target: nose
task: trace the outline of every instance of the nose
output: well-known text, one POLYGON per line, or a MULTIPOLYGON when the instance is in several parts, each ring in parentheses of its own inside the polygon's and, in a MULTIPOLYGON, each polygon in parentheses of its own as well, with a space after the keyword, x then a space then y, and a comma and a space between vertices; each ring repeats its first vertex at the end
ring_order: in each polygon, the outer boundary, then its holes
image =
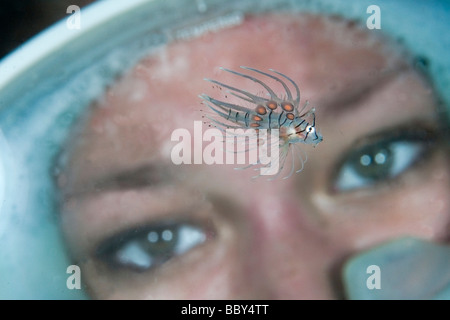
MULTIPOLYGON (((263 285, 265 297, 269 299, 328 299, 337 297, 330 278, 337 251, 333 242, 328 242, 321 231, 318 224, 313 221, 305 208, 301 208, 294 202, 288 201, 286 197, 273 195, 259 200, 253 204, 252 209, 249 213, 251 221, 251 229, 249 238, 251 250, 246 258, 251 267, 252 272, 263 285)), ((257 287, 261 288, 261 284, 257 287)))

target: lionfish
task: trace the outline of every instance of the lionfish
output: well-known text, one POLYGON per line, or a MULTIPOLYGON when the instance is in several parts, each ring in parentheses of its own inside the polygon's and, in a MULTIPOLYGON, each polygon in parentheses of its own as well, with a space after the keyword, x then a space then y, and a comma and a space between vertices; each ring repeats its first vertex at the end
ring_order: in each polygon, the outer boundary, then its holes
MULTIPOLYGON (((267 84, 255 77, 242 73, 224 68, 219 69, 250 80, 260 85, 267 93, 265 97, 207 78, 205 80, 226 89, 226 92, 242 100, 242 105, 221 101, 204 94, 199 96, 212 111, 215 118, 207 115, 211 125, 223 131, 231 128, 254 129, 258 135, 259 129, 265 129, 269 132, 274 129, 278 129, 279 139, 279 170, 271 180, 276 178, 282 171, 289 153, 292 158, 290 173, 284 179, 289 178, 293 173, 302 171, 307 158, 299 147, 299 143, 315 146, 324 139, 316 127, 315 107, 307 110, 308 100, 299 111, 300 97, 300 90, 296 83, 289 77, 273 69, 269 69, 273 75, 253 68, 241 66, 242 69, 267 77, 281 84, 285 91, 285 96, 280 98, 267 84), (295 170, 295 158, 294 151, 298 152, 301 165, 300 169, 295 170), (295 89, 295 98, 285 81, 286 79, 295 89)), ((254 163, 241 169, 252 167, 262 163, 254 163)))

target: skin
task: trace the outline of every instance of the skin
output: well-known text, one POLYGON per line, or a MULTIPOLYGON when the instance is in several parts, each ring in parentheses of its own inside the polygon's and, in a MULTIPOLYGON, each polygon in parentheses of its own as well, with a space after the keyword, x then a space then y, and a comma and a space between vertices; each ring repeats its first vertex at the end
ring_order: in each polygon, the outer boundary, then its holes
MULTIPOLYGON (((421 162, 405 170, 398 177, 346 192, 333 189, 336 173, 343 158, 361 140, 376 133, 391 130, 417 122, 437 131, 436 100, 430 85, 405 62, 404 56, 368 31, 337 19, 300 15, 275 14, 261 17, 248 17, 241 25, 185 42, 175 42, 142 61, 114 84, 96 104, 70 143, 67 165, 58 179, 62 194, 62 227, 73 259, 81 268, 86 288, 93 298, 106 299, 126 298, 145 299, 330 299, 344 297, 339 279, 339 268, 347 257, 406 234, 439 242, 448 239, 450 205, 448 196, 450 176, 444 147, 432 147, 421 162), (172 131, 180 127, 193 131, 193 120, 201 120, 199 93, 236 102, 230 95, 202 79, 210 78, 253 92, 262 93, 261 86, 220 70, 220 65, 237 71, 241 64, 265 71, 272 68, 292 77, 301 88, 301 106, 307 98, 316 109, 317 124, 325 140, 316 147, 302 146, 308 157, 304 170, 288 179, 269 181, 265 178, 251 179, 255 174, 251 169, 236 172, 235 165, 173 165, 169 152, 176 142, 170 141, 172 131), (206 241, 148 271, 136 272, 127 268, 112 268, 95 254, 99 245, 115 234, 141 226, 167 221, 187 222, 203 230, 206 241), (141 168, 137 175, 159 176, 162 183, 124 184, 119 187, 111 182, 111 177, 141 168)), ((270 83, 276 92, 284 92, 277 84, 270 83)))

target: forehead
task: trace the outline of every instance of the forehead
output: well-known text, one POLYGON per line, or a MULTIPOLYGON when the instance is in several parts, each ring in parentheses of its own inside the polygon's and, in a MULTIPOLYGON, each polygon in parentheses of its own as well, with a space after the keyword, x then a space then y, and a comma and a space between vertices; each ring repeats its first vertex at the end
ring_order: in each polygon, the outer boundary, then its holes
MULTIPOLYGON (((191 94, 196 98, 199 93, 211 87, 203 82, 203 78, 216 78, 220 76, 224 81, 231 80, 236 87, 250 88, 255 85, 247 80, 220 71, 221 66, 230 69, 236 69, 243 65, 266 71, 271 68, 288 75, 296 81, 303 92, 332 91, 336 94, 361 81, 375 81, 380 75, 380 71, 386 72, 397 67, 400 63, 399 55, 385 45, 377 34, 336 18, 305 15, 271 14, 247 18, 242 25, 215 33, 211 33, 188 42, 177 42, 162 49, 144 61, 137 67, 139 75, 143 76, 150 88, 164 85, 174 93, 191 94)), ((156 99, 167 100, 168 98, 164 91, 153 92, 156 99)), ((173 95, 173 99, 177 100, 177 95, 173 95)), ((259 86, 256 90, 262 90, 259 86)))
POLYGON ((370 85, 389 71, 398 67, 400 59, 376 36, 347 22, 334 18, 317 17, 309 15, 270 14, 247 17, 241 25, 184 42, 176 42, 158 50, 138 64, 111 87, 92 109, 81 135, 74 144, 71 162, 74 167, 83 167, 84 175, 110 170, 115 167, 126 167, 140 165, 152 159, 164 156, 170 148, 170 134, 176 128, 192 128, 193 121, 201 119, 199 93, 215 94, 218 89, 205 82, 203 78, 214 78, 251 92, 261 92, 261 88, 249 81, 223 72, 218 68, 222 66, 237 70, 242 64, 264 70, 271 68, 287 74, 297 82, 302 93, 302 101, 306 99, 325 104, 346 92, 370 85))
POLYGON ((124 116, 134 121, 133 114, 141 122, 146 119, 148 124, 154 124, 156 120, 177 121, 182 112, 182 121, 193 111, 199 108, 198 94, 213 90, 212 85, 202 80, 206 78, 219 79, 225 83, 229 83, 236 87, 262 93, 261 88, 249 81, 224 72, 218 68, 222 66, 231 69, 237 69, 242 65, 252 66, 266 71, 270 68, 281 71, 295 80, 300 87, 302 94, 302 100, 326 100, 325 96, 337 96, 355 86, 362 86, 369 82, 375 82, 380 75, 396 69, 400 63, 399 57, 387 48, 376 35, 347 22, 334 18, 305 15, 272 14, 246 18, 243 24, 235 27, 185 42, 177 42, 160 49, 142 61, 110 89, 98 104, 91 116, 91 128, 114 120, 118 123, 125 121, 124 116))

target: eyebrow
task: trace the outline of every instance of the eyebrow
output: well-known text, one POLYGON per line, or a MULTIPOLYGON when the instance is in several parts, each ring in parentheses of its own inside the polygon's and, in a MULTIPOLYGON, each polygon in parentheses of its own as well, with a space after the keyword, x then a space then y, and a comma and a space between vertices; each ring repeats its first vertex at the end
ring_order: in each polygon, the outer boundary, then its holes
POLYGON ((93 192, 96 193, 101 193, 111 191, 132 190, 148 188, 154 187, 166 184, 173 180, 173 176, 165 165, 159 164, 146 164, 137 167, 116 172, 105 176, 88 183, 87 185, 83 185, 81 188, 77 188, 75 192, 70 192, 65 196, 73 197, 85 195, 93 192))
POLYGON ((396 68, 391 70, 390 70, 389 74, 380 76, 376 81, 371 81, 362 85, 356 90, 351 90, 345 94, 341 94, 334 99, 327 101, 323 104, 330 116, 334 117, 335 116, 342 113, 347 113, 352 111, 356 108, 364 106, 363 101, 372 96, 375 92, 379 91, 383 88, 388 85, 393 81, 399 76, 410 69, 405 65, 401 65, 396 68))

